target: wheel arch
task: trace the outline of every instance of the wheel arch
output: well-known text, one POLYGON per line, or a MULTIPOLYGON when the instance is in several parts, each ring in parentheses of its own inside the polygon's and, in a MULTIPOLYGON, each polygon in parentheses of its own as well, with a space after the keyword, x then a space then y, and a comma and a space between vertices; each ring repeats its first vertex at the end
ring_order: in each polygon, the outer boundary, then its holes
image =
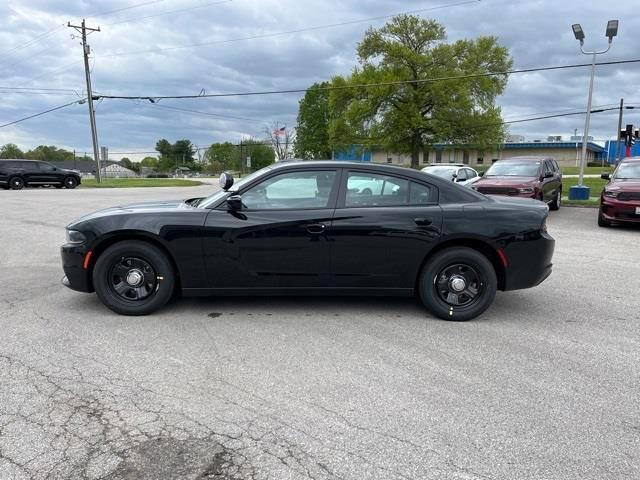
POLYGON ((94 241, 90 250, 92 253, 90 257, 87 269, 88 280, 92 290, 94 289, 92 278, 95 265, 102 253, 111 246, 122 241, 135 240, 148 243, 156 247, 165 254, 172 266, 175 276, 176 291, 181 290, 180 273, 177 264, 170 250, 160 237, 151 233, 142 231, 131 230, 129 231, 122 231, 104 235, 94 241))
POLYGON ((457 238, 444 241, 432 249, 424 258, 417 273, 414 286, 416 293, 419 287, 419 282, 421 273, 424 267, 435 255, 444 250, 453 247, 466 247, 477 251, 486 257, 491 263, 496 273, 498 290, 504 290, 506 282, 506 275, 505 268, 498 252, 491 244, 484 240, 473 238, 457 238))

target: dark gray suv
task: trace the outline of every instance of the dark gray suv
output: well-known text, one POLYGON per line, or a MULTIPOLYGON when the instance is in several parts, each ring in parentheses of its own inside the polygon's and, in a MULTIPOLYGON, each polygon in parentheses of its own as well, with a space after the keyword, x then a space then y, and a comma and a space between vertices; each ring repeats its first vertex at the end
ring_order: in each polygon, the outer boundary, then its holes
POLYGON ((74 188, 81 183, 80 175, 74 171, 59 168, 49 163, 42 161, 16 159, 0 160, 0 187, 6 189, 10 188, 18 191, 26 186, 54 186, 58 188, 64 187, 70 189, 74 188))

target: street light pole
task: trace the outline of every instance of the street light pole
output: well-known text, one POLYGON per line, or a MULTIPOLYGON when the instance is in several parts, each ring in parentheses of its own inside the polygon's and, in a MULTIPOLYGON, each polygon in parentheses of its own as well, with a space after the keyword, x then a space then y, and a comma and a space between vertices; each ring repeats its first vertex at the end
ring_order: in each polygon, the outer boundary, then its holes
POLYGON ((580 43, 580 49, 583 54, 592 56, 588 99, 586 115, 582 141, 582 153, 580 161, 580 165, 578 185, 570 188, 569 195, 569 199, 574 200, 588 200, 590 195, 590 187, 583 185, 584 175, 584 171, 587 161, 587 149, 592 103, 592 98, 596 59, 596 55, 607 53, 611 47, 613 37, 617 36, 618 24, 618 20, 610 20, 607 24, 605 36, 608 37, 608 44, 606 49, 601 51, 584 51, 584 44, 585 35, 580 24, 575 24, 571 26, 575 37, 580 43))

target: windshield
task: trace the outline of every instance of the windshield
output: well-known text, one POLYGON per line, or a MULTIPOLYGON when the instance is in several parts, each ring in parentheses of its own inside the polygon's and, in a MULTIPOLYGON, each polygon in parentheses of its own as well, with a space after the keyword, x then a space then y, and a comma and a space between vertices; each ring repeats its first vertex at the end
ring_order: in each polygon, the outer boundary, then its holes
POLYGON ((535 177, 539 176, 540 162, 534 162, 519 163, 513 162, 497 162, 490 167, 484 176, 514 176, 535 177))
POLYGON ((222 199, 225 195, 239 191, 243 186, 249 183, 254 179, 261 175, 270 169, 272 167, 265 167, 260 169, 237 181, 234 181, 234 183, 228 191, 220 190, 216 192, 210 196, 204 199, 198 204, 198 208, 207 208, 222 199))
POLYGON ((634 162, 632 163, 621 163, 618 168, 614 176, 617 179, 640 179, 640 162, 634 162))
POLYGON ((456 171, 456 167, 448 167, 437 166, 433 167, 428 167, 422 170, 426 173, 432 174, 442 178, 448 179, 450 180, 453 176, 456 171))

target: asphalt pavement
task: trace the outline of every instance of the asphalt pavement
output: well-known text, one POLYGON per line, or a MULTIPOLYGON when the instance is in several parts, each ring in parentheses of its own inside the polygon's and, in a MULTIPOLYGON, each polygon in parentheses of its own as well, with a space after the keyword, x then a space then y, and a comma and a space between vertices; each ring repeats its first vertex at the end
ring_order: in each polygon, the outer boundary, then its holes
POLYGON ((121 317, 104 308, 94 294, 77 293, 62 287, 59 246, 64 240, 64 225, 85 212, 133 201, 192 197, 209 193, 214 186, 182 188, 101 189, 0 191, 0 479, 326 479, 640 479, 640 229, 596 227, 596 209, 564 208, 550 215, 549 232, 557 239, 554 273, 536 289, 497 294, 494 305, 476 321, 458 323, 439 320, 425 312, 417 300, 380 298, 234 298, 178 299, 152 317, 121 317))

